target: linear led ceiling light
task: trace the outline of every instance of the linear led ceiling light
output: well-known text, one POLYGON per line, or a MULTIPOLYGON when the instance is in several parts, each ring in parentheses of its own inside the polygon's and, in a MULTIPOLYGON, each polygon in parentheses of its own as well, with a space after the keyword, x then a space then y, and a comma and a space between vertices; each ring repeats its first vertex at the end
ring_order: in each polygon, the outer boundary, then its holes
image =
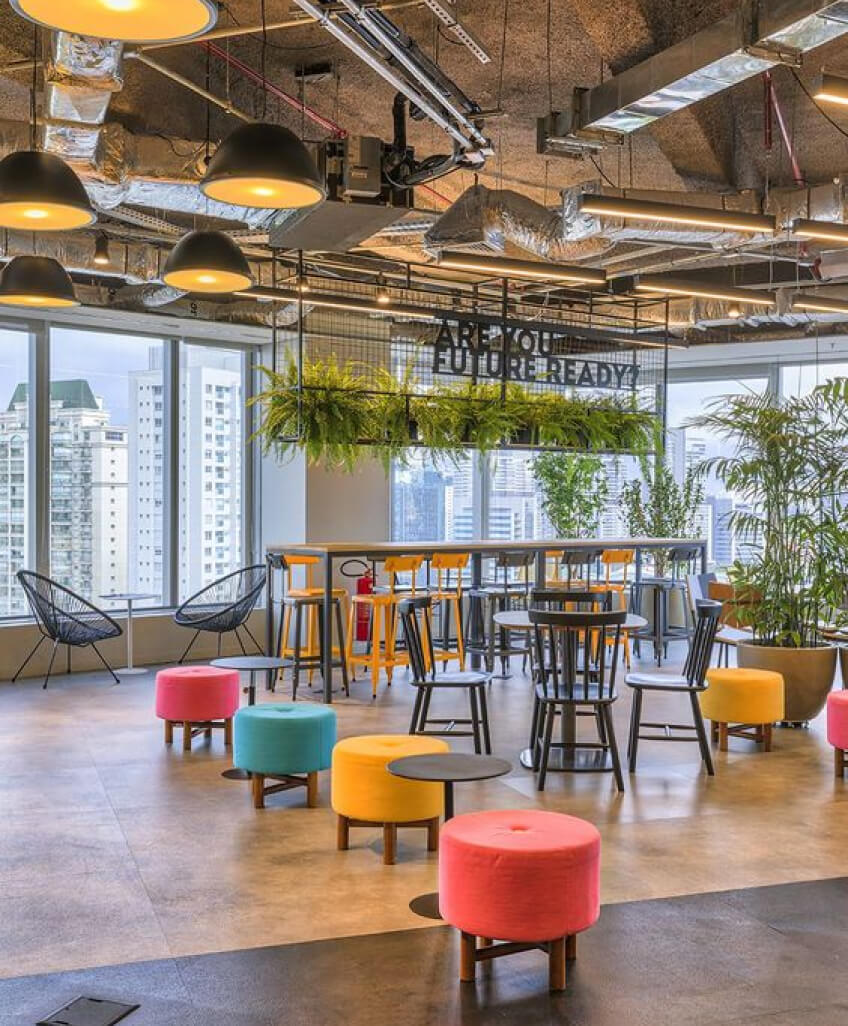
POLYGON ((493 277, 521 278, 536 281, 551 281, 569 285, 605 285, 607 281, 605 271, 571 265, 480 256, 450 251, 444 251, 437 262, 439 267, 482 274, 493 277))
POLYGON ((824 298, 813 295, 808 296, 797 296, 793 298, 792 303, 793 310, 800 310, 812 312, 835 313, 840 314, 848 314, 848 301, 835 299, 824 298))
POLYGON ((0 304, 24 307, 47 308, 70 307, 79 305, 71 280, 64 268, 54 258, 24 255, 15 257, 7 264, 0 275, 0 304))
POLYGON ((581 213, 621 218, 627 220, 658 221, 667 223, 698 226, 757 234, 772 234, 777 230, 774 216, 678 204, 664 203, 595 194, 583 194, 580 203, 581 213))
POLYGON ((721 300, 742 304, 764 306, 774 306, 777 298, 771 293, 746 289, 690 279, 653 276, 638 276, 634 282, 634 288, 639 291, 661 293, 667 295, 685 296, 721 300))
POLYGON ((210 30, 217 21, 218 4, 212 0, 10 0, 12 8, 22 16, 46 27, 84 36, 140 43, 168 42, 191 38, 210 30))
POLYGON ((818 78, 813 87, 813 100, 848 106, 848 78, 823 72, 818 78))
POLYGON ((310 306, 334 309, 340 309, 366 313, 377 313, 387 316, 395 315, 417 320, 434 321, 450 314, 418 306, 392 303, 383 305, 378 300, 348 296, 325 294, 311 290, 305 295, 293 289, 258 287, 248 290, 240 290, 235 294, 243 298, 290 303, 302 301, 310 306))
POLYGON ((791 234, 799 235, 807 238, 838 242, 848 245, 848 224, 840 222, 828 222, 810 219, 796 219, 791 222, 791 234))

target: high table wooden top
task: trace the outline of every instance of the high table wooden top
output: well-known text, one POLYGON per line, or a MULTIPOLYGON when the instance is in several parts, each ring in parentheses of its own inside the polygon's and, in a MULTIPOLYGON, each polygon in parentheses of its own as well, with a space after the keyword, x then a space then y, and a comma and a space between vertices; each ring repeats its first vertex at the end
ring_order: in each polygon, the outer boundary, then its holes
POLYGON ((294 544, 283 543, 266 545, 266 552, 270 555, 281 553, 296 555, 339 556, 382 556, 406 554, 429 554, 435 552, 468 552, 497 554, 506 551, 525 551, 530 552, 567 550, 624 549, 651 549, 690 546, 694 548, 707 546, 706 539, 692 539, 633 537, 614 539, 540 539, 528 541, 519 541, 484 539, 459 542, 387 542, 337 541, 294 544))

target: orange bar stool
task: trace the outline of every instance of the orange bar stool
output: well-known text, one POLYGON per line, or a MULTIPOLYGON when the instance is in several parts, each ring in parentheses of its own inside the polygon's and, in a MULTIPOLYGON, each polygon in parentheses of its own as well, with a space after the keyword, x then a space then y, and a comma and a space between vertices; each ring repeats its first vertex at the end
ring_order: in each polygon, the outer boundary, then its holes
POLYGON ((462 622, 462 575, 470 560, 470 553, 455 553, 435 552, 430 561, 430 567, 436 571, 437 577, 435 590, 431 590, 430 596, 433 606, 440 605, 440 623, 442 648, 434 650, 435 659, 445 662, 454 659, 458 660, 460 669, 464 669, 465 658, 462 622), (456 651, 450 649, 451 613, 456 631, 456 651))
POLYGON ((393 671, 396 666, 408 665, 408 657, 405 651, 398 651, 396 643, 397 629, 397 602, 416 593, 416 578, 424 560, 423 555, 410 556, 393 556, 385 558, 384 567, 389 577, 388 587, 379 589, 374 592, 353 595, 348 618, 346 661, 353 680, 356 666, 363 666, 369 669, 372 688, 372 697, 376 699, 378 682, 381 670, 385 669, 388 684, 391 685, 393 671), (364 605, 368 607, 370 614, 369 649, 363 653, 354 652, 355 625, 357 609, 364 605), (399 575, 411 575, 410 587, 405 587, 399 575))
MULTIPOLYGON (((603 568, 604 578, 603 583, 593 586, 592 590, 612 592, 616 597, 612 606, 616 609, 628 609, 629 570, 635 559, 635 549, 609 549, 603 551, 600 556, 600 562, 603 568)), ((631 659, 629 635, 626 629, 621 628, 621 642, 626 668, 631 669, 631 659)))
MULTIPOLYGON (((280 558, 285 574, 285 596, 277 647, 280 658, 290 658, 309 667, 308 682, 311 687, 314 670, 319 664, 320 658, 319 614, 320 606, 313 600, 324 595, 324 587, 315 583, 314 575, 316 566, 321 563, 320 557, 294 554, 282 554, 280 558), (298 569, 304 570, 304 578, 301 584, 295 584, 294 571, 298 569), (302 640, 302 613, 306 610, 306 641, 302 640)), ((333 588, 333 603, 337 610, 337 620, 341 622, 348 617, 349 595, 344 587, 333 588)), ((333 647, 333 653, 341 662, 345 657, 345 645, 339 628, 339 644, 333 647)))
POLYGON ((549 550, 545 552, 546 577, 545 582, 545 588, 556 588, 562 583, 561 568, 561 561, 564 554, 564 550, 549 550))

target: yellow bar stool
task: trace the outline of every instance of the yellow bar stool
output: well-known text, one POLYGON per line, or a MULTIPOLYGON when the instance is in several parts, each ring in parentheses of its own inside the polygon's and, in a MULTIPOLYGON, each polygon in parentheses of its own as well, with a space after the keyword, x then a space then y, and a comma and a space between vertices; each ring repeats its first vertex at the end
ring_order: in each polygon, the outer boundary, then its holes
MULTIPOLYGON (((627 593, 630 587, 629 576, 629 570, 635 559, 635 549, 609 549, 603 551, 600 556, 600 561, 603 568, 604 578, 603 583, 593 586, 592 590, 611 592, 615 595, 614 608, 627 610, 628 606, 627 593)), ((631 659, 629 633, 623 626, 620 633, 626 668, 631 669, 631 659)))
POLYGON ((381 588, 372 593, 354 594, 350 605, 348 621, 346 661, 354 681, 356 665, 369 668, 372 688, 372 697, 376 699, 379 676, 382 669, 386 671, 387 683, 391 685, 394 666, 408 665, 407 653, 396 650, 397 620, 397 602, 416 593, 416 578, 424 560, 423 555, 410 556, 390 556, 384 562, 384 568, 389 577, 389 588, 381 588), (370 610, 370 637, 368 652, 354 653, 355 623, 357 609, 365 604, 370 610), (398 577, 411 574, 411 586, 405 588, 398 577))
POLYGON ((432 605, 440 604, 441 611, 440 620, 442 649, 434 649, 435 659, 445 662, 454 659, 458 660, 460 669, 464 669, 465 655, 462 622, 462 575, 470 560, 470 553, 455 553, 435 552, 430 561, 430 567, 437 572, 436 588, 430 594, 432 605), (450 648, 451 613, 455 625, 457 646, 455 651, 450 648))
MULTIPOLYGON (((285 599, 277 648, 280 658, 290 658, 305 662, 309 666, 308 681, 310 686, 320 653, 319 622, 319 606, 312 600, 325 594, 323 586, 315 583, 314 575, 316 566, 321 563, 321 557, 295 554, 282 554, 280 558, 285 575, 285 599), (306 610, 306 639, 304 644, 301 637, 301 606, 306 610), (295 585, 294 571, 303 569, 304 576, 301 584, 295 585), (292 637, 293 624, 296 628, 292 637)), ((334 604, 340 603, 342 621, 348 618, 350 596, 344 587, 337 587, 332 590, 334 604)), ((345 645, 340 637, 339 644, 333 647, 333 655, 341 660, 345 658, 345 645)))
POLYGON ((561 566, 561 561, 564 554, 564 550, 549 550, 545 552, 545 588, 556 588, 562 583, 561 566))

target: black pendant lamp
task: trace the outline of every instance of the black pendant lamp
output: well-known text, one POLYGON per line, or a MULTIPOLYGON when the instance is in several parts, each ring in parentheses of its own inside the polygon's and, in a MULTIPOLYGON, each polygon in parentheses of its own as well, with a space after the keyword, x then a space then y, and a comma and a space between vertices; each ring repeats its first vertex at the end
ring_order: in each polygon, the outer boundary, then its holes
POLYGON ((70 277, 58 261, 50 257, 24 255, 15 257, 7 264, 0 275, 0 304, 23 307, 48 308, 79 306, 70 277))
POLYGON ((223 141, 211 159, 200 187, 208 198, 229 204, 266 209, 294 209, 316 205, 326 197, 326 190, 315 163, 307 149, 294 133, 281 126, 265 123, 251 123, 240 126, 223 141))
POLYGON ((216 24, 218 4, 212 0, 10 0, 12 8, 23 17, 50 28, 91 37, 142 43, 166 42, 190 38, 208 31, 216 24))
POLYGON ((77 175, 63 160, 53 154, 31 150, 10 153, 0 163, 0 228, 46 231, 71 230, 91 224, 95 219, 86 191, 77 175))
POLYGON ((182 238, 169 255, 164 268, 163 279, 168 285, 191 292, 218 293, 227 293, 249 288, 254 283, 246 258, 233 240, 221 231, 193 231, 182 238))

